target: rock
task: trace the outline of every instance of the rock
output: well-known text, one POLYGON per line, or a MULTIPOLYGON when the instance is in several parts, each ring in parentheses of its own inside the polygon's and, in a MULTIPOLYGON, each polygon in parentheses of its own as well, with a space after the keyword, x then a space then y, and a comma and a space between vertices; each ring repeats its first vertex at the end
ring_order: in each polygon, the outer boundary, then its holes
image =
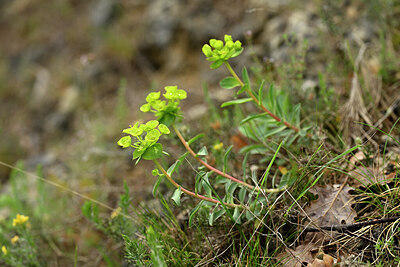
POLYGON ((90 13, 90 18, 92 23, 96 28, 100 28, 106 26, 110 21, 116 4, 115 0, 97 0, 93 2, 92 7, 90 13))

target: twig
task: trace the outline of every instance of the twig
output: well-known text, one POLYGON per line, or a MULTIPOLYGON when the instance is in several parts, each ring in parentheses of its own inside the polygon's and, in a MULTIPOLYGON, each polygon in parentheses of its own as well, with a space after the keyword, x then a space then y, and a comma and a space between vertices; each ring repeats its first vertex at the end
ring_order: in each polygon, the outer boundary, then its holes
POLYGON ((312 227, 308 227, 303 230, 303 233, 312 232, 320 232, 323 230, 340 232, 343 233, 347 231, 354 231, 359 229, 365 226, 384 223, 393 222, 394 222, 400 219, 400 216, 394 216, 396 217, 391 217, 379 219, 360 222, 352 224, 336 225, 327 226, 323 226, 316 228, 312 227))

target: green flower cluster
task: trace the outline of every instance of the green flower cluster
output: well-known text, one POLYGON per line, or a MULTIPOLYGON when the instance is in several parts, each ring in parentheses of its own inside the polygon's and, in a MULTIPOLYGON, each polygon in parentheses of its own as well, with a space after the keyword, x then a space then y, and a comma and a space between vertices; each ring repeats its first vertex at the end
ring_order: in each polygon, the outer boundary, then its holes
POLYGON ((181 116, 179 113, 180 109, 179 105, 180 101, 187 97, 187 93, 182 89, 180 89, 176 86, 166 86, 165 89, 166 93, 162 95, 169 101, 161 100, 160 99, 161 92, 153 92, 149 94, 146 98, 147 103, 141 106, 140 109, 143 112, 153 112, 157 118, 157 120, 161 123, 168 125, 172 124, 176 118, 181 116))
POLYGON ((161 157, 163 151, 161 143, 157 143, 160 137, 164 134, 168 134, 171 132, 166 125, 160 123, 156 120, 152 120, 144 124, 139 124, 138 121, 135 125, 123 130, 123 133, 129 134, 130 136, 124 136, 118 141, 118 145, 124 148, 131 147, 135 148, 135 151, 133 153, 133 159, 138 158, 137 162, 142 158, 149 160, 153 160, 161 157), (132 144, 132 139, 131 136, 133 136, 137 141, 132 144))
POLYGON ((208 61, 213 61, 210 67, 213 69, 215 69, 219 67, 226 61, 241 54, 243 50, 241 42, 237 40, 237 41, 233 42, 231 35, 225 35, 224 37, 225 45, 222 40, 210 39, 209 44, 205 44, 202 49, 202 51, 207 58, 208 61))

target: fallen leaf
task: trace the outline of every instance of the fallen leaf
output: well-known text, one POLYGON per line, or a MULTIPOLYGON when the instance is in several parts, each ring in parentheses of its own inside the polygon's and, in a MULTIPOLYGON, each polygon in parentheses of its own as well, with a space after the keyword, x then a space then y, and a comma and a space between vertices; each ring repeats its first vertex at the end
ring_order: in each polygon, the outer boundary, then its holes
POLYGON ((305 211, 310 219, 318 226, 326 226, 342 224, 349 224, 353 223, 355 218, 357 214, 351 207, 354 202, 349 192, 352 188, 347 185, 339 192, 341 185, 337 184, 333 185, 328 185, 323 187, 319 186, 316 186, 308 190, 312 193, 318 195, 318 199, 311 202, 311 205, 305 208, 305 211))
MULTIPOLYGON (((304 209, 308 217, 313 223, 310 227, 321 226, 327 226, 354 223, 354 219, 357 215, 351 206, 355 202, 349 192, 352 188, 347 185, 340 191, 341 185, 336 184, 334 185, 329 185, 322 187, 317 185, 309 190, 312 193, 318 195, 318 199, 311 202, 309 206, 304 209)), ((306 234, 306 240, 309 240, 320 245, 327 241, 333 239, 336 233, 327 234, 323 232, 317 232, 311 233, 312 232, 306 234)))
POLYGON ((312 256, 311 251, 316 249, 317 245, 311 242, 307 242, 309 243, 302 244, 298 246, 297 246, 295 250, 287 248, 284 252, 278 254, 276 258, 278 259, 279 263, 281 263, 283 267, 301 267, 310 263, 314 260, 312 256))
POLYGON ((362 161, 362 160, 366 159, 365 154, 363 151, 358 151, 355 155, 350 158, 350 163, 355 166, 357 162, 358 163, 362 161))

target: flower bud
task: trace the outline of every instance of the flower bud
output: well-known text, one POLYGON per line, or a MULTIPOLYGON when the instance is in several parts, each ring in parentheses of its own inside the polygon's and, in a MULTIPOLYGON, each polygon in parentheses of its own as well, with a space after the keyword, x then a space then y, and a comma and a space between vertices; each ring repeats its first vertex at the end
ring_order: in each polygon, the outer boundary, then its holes
POLYGON ((234 44, 235 50, 240 50, 242 46, 242 44, 238 39, 234 44))
POLYGON ((228 49, 232 49, 234 46, 234 45, 233 41, 229 41, 225 43, 227 44, 225 45, 228 49))
POLYGON ((228 43, 230 40, 232 43, 233 39, 232 41, 232 36, 230 35, 225 35, 224 38, 225 43, 228 43))
POLYGON ((215 47, 215 42, 218 40, 214 39, 210 39, 209 43, 211 47, 215 47))
POLYGON ((214 44, 214 48, 219 50, 220 49, 224 46, 224 43, 220 40, 216 40, 214 44))
POLYGON ((207 57, 211 57, 213 55, 212 50, 212 48, 207 44, 205 44, 202 48, 202 50, 203 54, 207 57))

